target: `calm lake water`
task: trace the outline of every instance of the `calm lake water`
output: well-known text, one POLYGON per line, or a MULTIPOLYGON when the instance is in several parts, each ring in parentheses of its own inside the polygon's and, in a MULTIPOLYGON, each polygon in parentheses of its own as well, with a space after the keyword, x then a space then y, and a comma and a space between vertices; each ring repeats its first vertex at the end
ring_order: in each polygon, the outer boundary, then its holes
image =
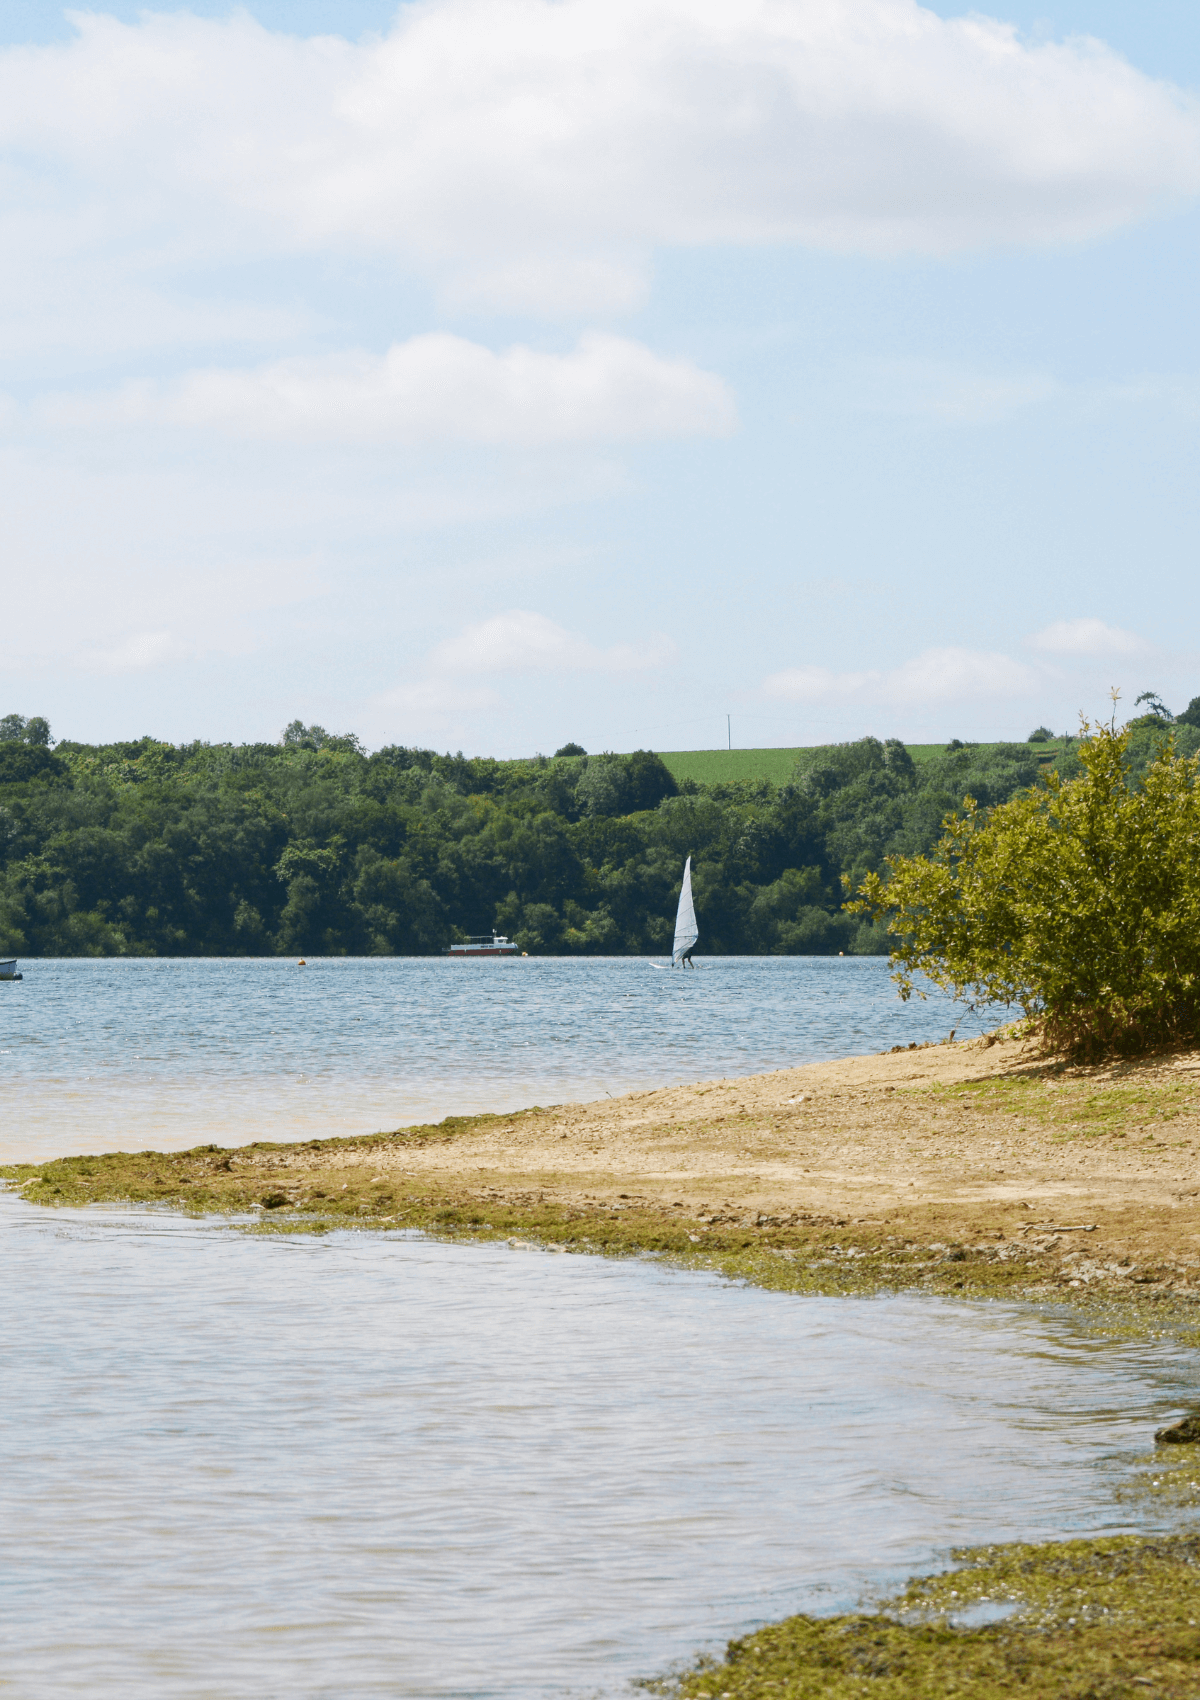
MULTIPOLYGON (((1190 1397, 1191 1359, 1168 1345, 1102 1343, 1032 1311, 918 1298, 817 1300, 762 1292, 659 1266, 365 1232, 294 1238, 247 1235, 234 1225, 137 1210, 41 1211, 0 1193, 0 1340, 5 1376, 0 1411, 0 1686, 15 1700, 634 1700, 630 1682, 720 1647, 728 1636, 800 1608, 833 1609, 941 1559, 952 1544, 1128 1526, 1111 1493, 1158 1423, 1190 1397)), ((0 1063, 8 1156, 370 1131, 462 1111, 508 1108, 769 1068, 944 1036, 957 1017, 944 1000, 900 1005, 881 960, 721 959, 686 977, 630 960, 476 962, 338 959, 299 968, 279 961, 27 962, 22 984, 0 987, 0 1063)))
POLYGON ((1126 1528, 1110 1490, 1182 1394, 1184 1363, 1167 1345, 1102 1343, 1018 1308, 909 1298, 819 1300, 764 1292, 654 1265, 368 1234, 282 1239, 137 1211, 43 1211, 0 1197, 5 1368, 0 1483, 0 1671, 12 1700, 375 1700, 579 1700, 634 1695, 628 1686, 760 1622, 803 1608, 833 1609, 940 1558, 953 1543, 1126 1528))
POLYGON ((460 1113, 580 1100, 692 1079, 743 1074, 944 1037, 955 1025, 962 1037, 998 1020, 971 1018, 942 996, 901 1004, 882 958, 755 958, 710 958, 698 972, 656 970, 640 958, 453 961, 442 959, 312 959, 306 969, 278 959, 40 960, 22 962, 23 982, 0 985, 0 1075, 7 1111, 0 1125, 0 1160, 40 1160, 73 1152, 157 1148, 372 1132, 460 1113))

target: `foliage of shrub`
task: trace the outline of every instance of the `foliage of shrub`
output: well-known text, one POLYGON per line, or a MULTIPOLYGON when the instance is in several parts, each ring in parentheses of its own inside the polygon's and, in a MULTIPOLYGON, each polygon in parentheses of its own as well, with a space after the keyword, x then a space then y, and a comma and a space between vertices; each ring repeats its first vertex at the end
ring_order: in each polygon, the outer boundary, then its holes
POLYGON ((1036 785, 987 812, 970 798, 961 813, 946 820, 944 834, 927 856, 888 858, 886 875, 871 871, 861 883, 853 910, 888 922, 901 996, 910 996, 921 974, 959 996, 1016 1006, 1037 1023, 1048 1045, 1078 1054, 1128 1053, 1195 1038, 1200 1032, 1200 756, 1180 756, 1164 734, 1139 774, 1130 758, 1135 733, 1110 727, 1087 728, 1073 779, 1047 772, 1036 785))

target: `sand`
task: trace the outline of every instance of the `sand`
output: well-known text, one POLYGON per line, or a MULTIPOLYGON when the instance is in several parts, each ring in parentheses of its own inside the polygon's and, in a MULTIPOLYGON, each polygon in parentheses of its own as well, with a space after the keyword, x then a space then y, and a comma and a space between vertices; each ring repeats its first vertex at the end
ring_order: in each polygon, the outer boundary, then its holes
POLYGON ((1096 1068, 1078 1068, 1017 1042, 986 1038, 499 1115, 469 1117, 370 1137, 228 1147, 227 1139, 183 1153, 118 1153, 3 1169, 31 1201, 61 1205, 120 1198, 203 1211, 261 1211, 263 1224, 291 1231, 349 1225, 519 1237, 579 1250, 672 1253, 754 1279, 827 1290, 922 1284, 947 1293, 1137 1299, 1160 1313, 1163 1298, 1179 1299, 1188 1329, 1200 1322, 1200 1259, 1200 1051, 1096 1068))
MULTIPOLYGON (((369 1162, 374 1171, 478 1199, 647 1206, 695 1218, 703 1230, 733 1220, 820 1218, 926 1236, 936 1228, 942 1238, 1012 1237, 1101 1264, 1118 1277, 1134 1276, 1120 1264, 1176 1264, 1184 1286, 1200 1255, 1200 1052, 1096 1069, 1073 1069, 1017 1043, 984 1040, 848 1059, 753 1076, 704 1082, 479 1121, 455 1137, 372 1149, 369 1162)), ((352 1146, 322 1153, 321 1168, 361 1167, 364 1157, 352 1146)), ((313 1158, 297 1153, 297 1166, 310 1167, 313 1158)))

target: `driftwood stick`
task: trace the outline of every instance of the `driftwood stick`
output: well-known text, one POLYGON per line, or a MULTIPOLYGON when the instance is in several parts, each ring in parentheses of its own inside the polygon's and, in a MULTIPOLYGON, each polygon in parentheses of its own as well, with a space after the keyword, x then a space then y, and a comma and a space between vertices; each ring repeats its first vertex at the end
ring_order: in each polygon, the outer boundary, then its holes
POLYGON ((1027 1223, 1019 1231, 1023 1234, 1035 1228, 1045 1232, 1069 1232, 1078 1231, 1087 1232, 1096 1231, 1097 1224, 1058 1225, 1050 1223, 1027 1223))

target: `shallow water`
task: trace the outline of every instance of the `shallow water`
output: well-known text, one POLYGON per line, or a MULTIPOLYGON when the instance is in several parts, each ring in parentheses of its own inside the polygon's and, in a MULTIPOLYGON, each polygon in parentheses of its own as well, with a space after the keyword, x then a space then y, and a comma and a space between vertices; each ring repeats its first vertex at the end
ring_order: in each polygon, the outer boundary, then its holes
POLYGON ((227 1226, 131 1211, 43 1211, 0 1196, 5 1394, 0 1404, 0 1573, 5 1591, 0 1667, 13 1700, 263 1700, 356 1700, 379 1696, 501 1700, 630 1695, 629 1678, 656 1673, 759 1622, 805 1607, 832 1609, 942 1556, 951 1544, 1122 1527, 1110 1490, 1181 1395, 1184 1359, 1165 1344, 1103 1344, 1026 1310, 916 1298, 825 1300, 764 1292, 654 1265, 348 1232, 320 1238, 250 1237, 227 1226))
POLYGON ((665 971, 632 958, 487 960, 337 958, 313 961, 304 969, 278 959, 35 960, 23 962, 24 981, 0 986, 0 1076, 8 1113, 0 1120, 0 1160, 40 1160, 79 1151, 163 1149, 370 1132, 455 1114, 588 1099, 686 1080, 742 1074, 906 1044, 979 1030, 980 1023, 941 997, 901 1004, 881 958, 722 958, 706 960, 698 973, 665 971))

